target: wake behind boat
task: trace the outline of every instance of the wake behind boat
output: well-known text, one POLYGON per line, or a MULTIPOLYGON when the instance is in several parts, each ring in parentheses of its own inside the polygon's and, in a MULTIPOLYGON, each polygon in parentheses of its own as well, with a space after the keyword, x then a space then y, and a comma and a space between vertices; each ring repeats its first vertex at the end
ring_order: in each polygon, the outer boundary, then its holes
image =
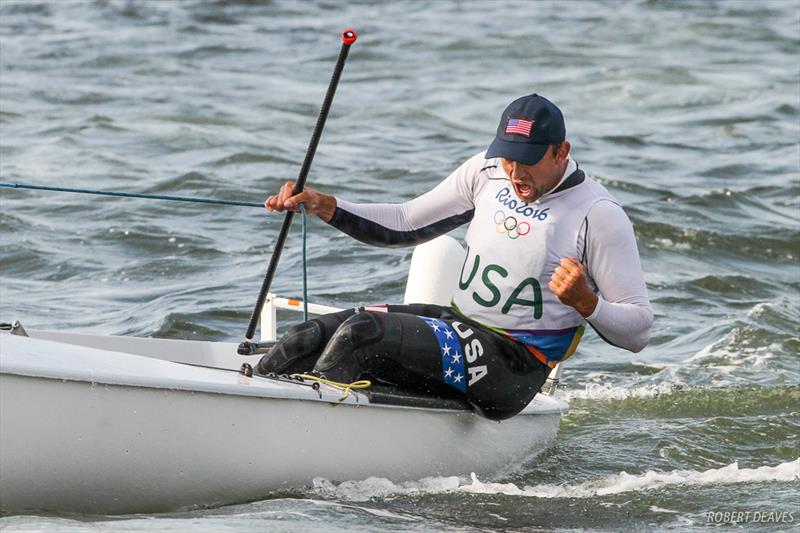
MULTIPOLYGON (((38 510, 111 514, 164 511, 255 500, 272 492, 310 485, 315 476, 341 481, 378 476, 398 481, 445 475, 495 475, 512 469, 551 444, 567 404, 542 391, 519 415, 500 423, 484 419, 459 400, 414 396, 385 386, 346 392, 327 384, 287 377, 262 377, 243 370, 255 358, 238 354, 234 343, 86 335, 73 333, 25 330, 20 327, 0 333, 0 510, 5 513, 38 510)), ((453 283, 452 269, 464 256, 452 253, 458 242, 443 236, 414 250, 405 301, 443 303, 453 283)), ((274 340, 276 298, 269 297, 262 314, 262 341, 274 340)))

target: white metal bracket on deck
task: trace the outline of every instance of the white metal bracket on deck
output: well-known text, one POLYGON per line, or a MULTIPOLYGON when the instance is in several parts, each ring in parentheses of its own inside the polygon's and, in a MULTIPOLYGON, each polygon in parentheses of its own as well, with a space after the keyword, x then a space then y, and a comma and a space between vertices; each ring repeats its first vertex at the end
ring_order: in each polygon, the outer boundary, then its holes
MULTIPOLYGON (((301 300, 278 297, 272 293, 268 293, 265 303, 262 309, 260 320, 261 330, 261 342, 277 341, 277 309, 283 309, 298 312, 303 312, 303 303, 301 300)), ((343 310, 339 308, 319 304, 309 303, 308 308, 309 315, 318 315, 337 312, 343 310)))

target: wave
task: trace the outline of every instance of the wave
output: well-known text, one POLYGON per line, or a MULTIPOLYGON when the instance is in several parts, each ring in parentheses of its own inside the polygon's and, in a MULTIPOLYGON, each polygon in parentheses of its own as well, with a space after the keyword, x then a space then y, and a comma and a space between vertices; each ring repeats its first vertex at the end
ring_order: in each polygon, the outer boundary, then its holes
POLYGON ((681 386, 668 382, 653 384, 648 384, 640 386, 630 387, 612 385, 608 383, 589 383, 585 385, 583 389, 572 389, 559 390, 558 397, 569 403, 574 400, 625 400, 631 398, 653 398, 681 390, 681 386))
POLYGON ((797 385, 763 386, 756 385, 719 387, 697 386, 687 386, 665 382, 631 387, 589 384, 582 390, 560 392, 558 396, 569 402, 571 408, 568 416, 573 424, 580 424, 575 418, 589 417, 593 419, 612 415, 678 418, 683 417, 701 418, 720 417, 780 416, 793 412, 800 399, 800 389, 797 385))
POLYGON ((755 368, 760 369, 771 367, 783 367, 795 376, 796 366, 787 357, 795 352, 798 341, 796 333, 797 313, 794 308, 794 302, 760 302, 749 310, 745 320, 738 320, 724 336, 708 344, 684 361, 682 365, 707 370, 712 367, 716 373, 729 374, 734 370, 755 368))
POLYGON ((323 478, 316 478, 313 483, 313 490, 316 495, 324 498, 354 501, 363 501, 390 496, 441 493, 468 493, 540 498, 588 498, 657 489, 674 486, 702 486, 744 483, 787 482, 800 480, 800 458, 793 461, 782 463, 776 466, 765 466, 754 468, 740 468, 736 462, 721 468, 705 470, 677 470, 666 472, 648 471, 642 474, 635 475, 624 472, 578 483, 561 485, 545 484, 521 487, 511 483, 481 482, 473 472, 468 483, 456 477, 427 478, 412 482, 396 483, 384 478, 371 478, 361 481, 348 481, 337 484, 323 478))
POLYGON ((237 152, 209 162, 208 165, 215 167, 220 167, 230 165, 237 165, 259 163, 273 163, 293 165, 296 163, 292 159, 281 157, 273 154, 245 152, 237 152))
POLYGON ((669 248, 685 251, 692 250, 701 250, 706 257, 717 251, 724 255, 733 255, 737 257, 762 260, 773 260, 783 262, 796 262, 797 246, 800 241, 800 234, 794 228, 770 227, 756 227, 753 234, 747 235, 738 230, 735 234, 726 229, 713 230, 707 227, 697 228, 682 226, 677 222, 662 222, 639 219, 631 213, 639 242, 644 248, 658 250, 669 248))
POLYGON ((480 482, 472 473, 472 483, 458 488, 461 492, 500 494, 545 498, 583 498, 662 488, 666 486, 681 485, 699 486, 740 483, 773 482, 788 482, 800 479, 800 459, 773 466, 740 469, 737 462, 721 468, 702 471, 692 470, 678 470, 667 472, 648 471, 639 475, 632 475, 625 472, 571 485, 550 485, 546 484, 520 488, 513 484, 487 483, 480 482))

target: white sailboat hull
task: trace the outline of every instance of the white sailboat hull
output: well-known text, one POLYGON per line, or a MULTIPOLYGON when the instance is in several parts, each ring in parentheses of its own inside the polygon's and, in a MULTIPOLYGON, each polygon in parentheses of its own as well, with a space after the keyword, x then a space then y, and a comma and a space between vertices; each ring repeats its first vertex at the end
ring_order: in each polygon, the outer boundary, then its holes
POLYGON ((551 444, 566 404, 542 393, 518 416, 498 424, 470 412, 371 404, 366 396, 356 392, 340 402, 341 391, 324 386, 318 391, 309 386, 241 375, 234 371, 245 358, 235 355, 234 344, 41 333, 30 338, 0 333, 0 510, 5 513, 36 509, 109 514, 164 511, 247 501, 267 497, 272 492, 310 485, 316 476, 338 481, 379 476, 398 481, 445 475, 492 474, 511 469, 551 444), (185 365, 186 360, 223 369, 185 365))

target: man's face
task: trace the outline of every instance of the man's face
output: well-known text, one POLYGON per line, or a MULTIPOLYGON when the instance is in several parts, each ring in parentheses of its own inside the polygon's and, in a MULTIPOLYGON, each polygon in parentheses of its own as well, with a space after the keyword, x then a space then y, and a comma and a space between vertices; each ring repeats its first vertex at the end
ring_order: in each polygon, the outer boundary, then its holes
POLYGON ((528 165, 506 159, 501 157, 502 167, 509 178, 516 194, 522 201, 530 203, 535 201, 554 188, 561 178, 566 168, 569 151, 569 143, 565 141, 555 155, 550 147, 540 161, 533 165, 528 165))

